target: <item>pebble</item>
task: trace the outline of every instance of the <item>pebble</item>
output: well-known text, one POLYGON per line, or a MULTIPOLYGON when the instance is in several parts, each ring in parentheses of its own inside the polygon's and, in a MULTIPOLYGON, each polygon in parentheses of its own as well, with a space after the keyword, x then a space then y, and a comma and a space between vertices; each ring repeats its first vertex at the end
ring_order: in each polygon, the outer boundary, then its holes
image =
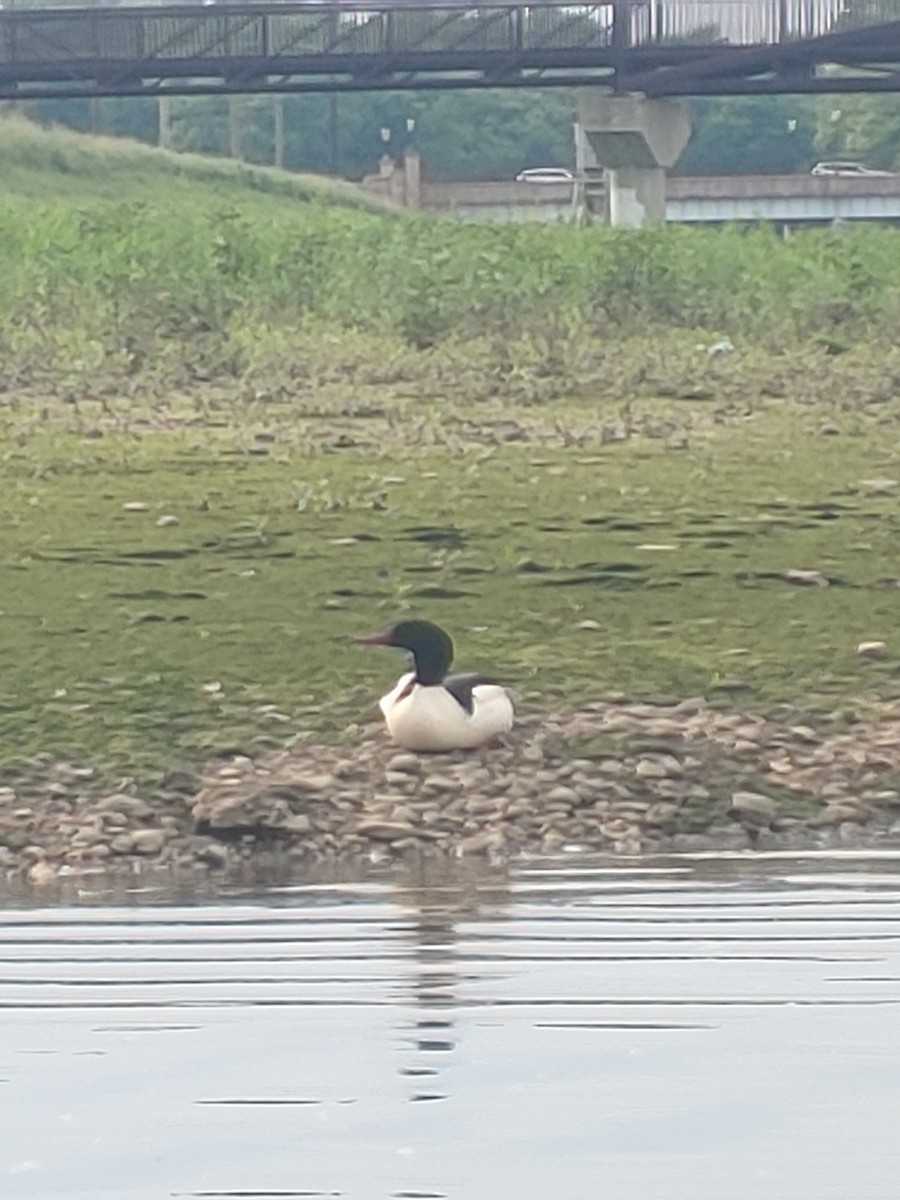
POLYGON ((155 855, 161 851, 166 841, 166 834, 164 830, 158 829, 143 829, 134 831, 131 835, 133 850, 141 855, 155 855))
POLYGON ((561 803, 566 806, 571 807, 578 805, 581 799, 577 791, 567 786, 562 785, 553 788, 548 792, 544 798, 547 804, 561 803))
POLYGON ((95 806, 100 812, 114 812, 132 819, 142 820, 151 817, 154 811, 150 804, 141 798, 119 793, 115 793, 98 801, 95 806))
POLYGON ((632 704, 624 698, 591 704, 576 714, 523 715, 505 744, 467 753, 425 757, 396 749, 379 726, 358 726, 346 733, 344 746, 304 740, 291 749, 270 740, 253 759, 243 754, 215 766, 200 784, 185 776, 177 788, 146 796, 133 794, 128 780, 106 795, 81 794, 92 773, 41 755, 29 760, 30 775, 0 791, 0 869, 26 877, 38 862, 71 872, 97 866, 134 871, 135 861, 176 863, 190 869, 238 869, 271 846, 299 861, 334 861, 343 857, 388 860, 402 853, 499 857, 553 851, 575 845, 591 851, 633 854, 648 848, 806 847, 855 839, 897 823, 900 790, 890 786, 900 774, 900 701, 848 726, 820 720, 816 728, 802 723, 792 708, 779 719, 709 707, 703 699, 632 704), (772 780, 805 802, 803 819, 780 816, 781 804, 753 786, 734 787, 738 780, 772 780), (698 810, 710 812, 706 833, 680 833, 685 810, 696 820, 698 810), (566 756, 592 738, 602 738, 607 757, 566 756))
POLYGON ((614 819, 606 821, 599 825, 599 831, 604 838, 614 842, 621 839, 634 837, 635 831, 634 827, 628 822, 620 818, 614 819))
POLYGON ((863 825, 857 821, 853 820, 848 820, 840 824, 838 828, 838 835, 841 841, 853 843, 857 843, 863 830, 863 825))
POLYGON ((820 737, 815 730, 808 726, 800 725, 795 725, 790 727, 789 731, 792 736, 806 742, 817 744, 821 741, 820 737))
POLYGON ((393 841, 413 835, 416 831, 413 826, 406 823, 374 820, 361 820, 356 827, 356 832, 379 841, 393 841))
POLYGON ((391 756, 387 761, 385 765, 386 771, 406 774, 417 775, 421 772, 422 766, 422 759, 417 755, 410 753, 402 753, 391 756))
POLYGON ((423 782, 424 789, 429 792, 456 792, 460 791, 462 787, 462 782, 458 779, 444 775, 436 774, 434 775, 428 775, 423 782))
POLYGON ((311 832, 313 828, 312 820, 305 814, 293 814, 284 819, 280 826, 281 829, 289 833, 302 834, 311 832))
POLYGON ((132 513, 147 512, 150 506, 147 503, 138 501, 124 502, 122 506, 123 511, 132 513))
POLYGON ((735 754, 746 755, 756 754, 759 750, 758 744, 754 741, 737 738, 733 743, 732 747, 735 754))
POLYGON ((470 814, 476 815, 483 814, 495 814, 500 810, 502 801, 495 797, 475 795, 465 799, 465 811, 470 814))
POLYGON ((625 770, 624 764, 618 760, 614 759, 605 759, 598 766, 599 771, 606 775, 612 776, 616 776, 624 774, 625 770))
POLYGON ((32 884, 39 887, 47 886, 58 881, 58 870, 45 861, 37 861, 29 869, 27 875, 28 881, 32 884))
POLYGON ((229 860, 229 851, 223 844, 214 842, 210 842, 194 850, 194 855, 197 860, 213 868, 222 868, 226 866, 229 860))
POLYGON ((162 528, 176 526, 180 524, 180 520, 175 514, 164 514, 159 517, 156 522, 156 526, 162 528))
POLYGON ((414 785, 414 777, 409 773, 386 769, 384 775, 384 781, 386 785, 407 788, 414 785))
POLYGON ((676 816, 679 810, 679 806, 673 803, 661 802, 650 806, 647 811, 646 816, 647 823, 651 825, 660 825, 665 824, 673 820, 676 816))
POLYGON ((666 777, 668 773, 666 767, 660 762, 650 759, 642 759, 636 764, 635 771, 636 775, 643 778, 654 779, 662 779, 666 777))
POLYGON ((462 839, 458 843, 459 854, 464 855, 481 854, 487 851, 502 849, 504 842, 503 835, 494 830, 485 830, 462 839))
POLYGON ((734 793, 731 798, 731 810, 741 817, 747 817, 759 822, 768 824, 776 818, 778 813, 778 807, 774 800, 764 794, 748 791, 739 791, 734 793))
POLYGON ((890 495, 894 493, 898 486, 898 480, 887 478, 860 479, 858 486, 861 491, 873 495, 890 495))
POLYGON ((826 782, 819 790, 818 795, 820 799, 824 800, 844 799, 847 795, 847 788, 846 784, 838 782, 826 782))
POLYGON ((296 787, 301 791, 312 792, 324 792, 329 791, 335 787, 336 781, 334 776, 329 773, 320 774, 297 777, 294 782, 296 787))
POLYGON ((820 826, 839 825, 845 822, 858 822, 864 819, 859 806, 854 804, 830 803, 820 812, 811 819, 810 824, 814 826, 820 826))
POLYGON ((878 804, 885 805, 891 807, 900 807, 900 792, 892 789, 872 792, 867 798, 878 804))
POLYGON ((857 647, 856 653, 859 657, 871 659, 882 659, 886 658, 888 653, 886 643, 882 641, 863 641, 857 647))
POLYGON ((829 586, 829 582, 826 576, 822 572, 817 570, 791 568, 784 573, 784 578, 789 582, 803 586, 813 586, 824 587, 829 586))

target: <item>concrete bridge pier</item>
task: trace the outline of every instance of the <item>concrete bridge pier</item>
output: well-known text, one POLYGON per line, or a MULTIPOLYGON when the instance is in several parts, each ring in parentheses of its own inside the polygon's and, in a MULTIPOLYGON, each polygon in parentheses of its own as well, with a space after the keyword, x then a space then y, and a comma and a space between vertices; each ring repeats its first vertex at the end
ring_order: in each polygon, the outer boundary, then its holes
POLYGON ((666 221, 666 169, 673 166, 687 144, 691 131, 690 122, 683 108, 677 102, 647 98, 639 94, 616 96, 585 90, 578 93, 579 154, 581 173, 589 178, 592 159, 607 171, 608 219, 613 226, 637 227, 647 223, 666 221))

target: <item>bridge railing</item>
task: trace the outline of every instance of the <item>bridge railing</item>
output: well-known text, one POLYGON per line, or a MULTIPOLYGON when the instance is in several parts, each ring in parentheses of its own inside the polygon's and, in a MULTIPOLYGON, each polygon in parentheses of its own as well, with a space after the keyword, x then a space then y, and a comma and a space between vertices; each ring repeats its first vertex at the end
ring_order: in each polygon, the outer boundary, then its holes
POLYGON ((0 0, 0 81, 15 87, 15 79, 87 79, 92 66, 116 80, 115 69, 130 70, 133 82, 160 65, 162 74, 184 78, 225 73, 233 64, 239 72, 290 73, 357 69, 363 59, 399 62, 402 70, 429 71, 436 62, 445 70, 489 69, 492 56, 504 70, 594 67, 607 51, 611 63, 622 50, 710 45, 768 45, 889 20, 900 0, 615 0, 601 4, 546 0, 525 5, 511 0, 484 0, 476 8, 462 0, 212 0, 203 3, 81 1, 71 6, 63 0, 0 0))
POLYGON ((65 31, 67 41, 75 28, 73 18, 106 29, 104 40, 115 42, 124 28, 142 20, 148 35, 148 49, 165 41, 195 41, 186 30, 192 24, 215 33, 221 48, 240 46, 270 53, 287 52, 291 47, 325 54, 337 45, 352 53, 383 53, 398 49, 442 51, 447 49, 508 50, 535 48, 576 49, 613 43, 613 25, 618 26, 619 44, 630 46, 673 44, 766 44, 821 35, 835 28, 878 23, 900 16, 900 0, 614 0, 605 4, 569 3, 564 0, 542 0, 534 5, 507 0, 488 0, 474 7, 463 0, 266 0, 250 4, 243 0, 207 0, 199 4, 176 4, 158 0, 5 0, 0 16, 24 19, 17 23, 26 37, 33 18, 40 17, 40 38, 46 49, 65 31))

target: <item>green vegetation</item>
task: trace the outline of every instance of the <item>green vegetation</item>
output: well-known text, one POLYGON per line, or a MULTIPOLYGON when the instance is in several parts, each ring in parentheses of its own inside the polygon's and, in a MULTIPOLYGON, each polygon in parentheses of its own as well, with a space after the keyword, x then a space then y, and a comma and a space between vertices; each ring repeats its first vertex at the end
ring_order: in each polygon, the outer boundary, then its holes
MULTIPOLYGON (((427 174, 434 179, 511 179, 524 166, 573 164, 575 104, 572 92, 557 89, 520 91, 501 89, 420 93, 390 92, 336 97, 304 95, 282 97, 285 130, 284 163, 292 169, 323 172, 357 178, 373 170, 382 153, 398 157, 411 145, 422 153, 427 174)), ((770 96, 696 98, 686 102, 693 127, 691 142, 677 164, 679 174, 805 172, 821 158, 859 157, 878 166, 899 165, 896 106, 890 96, 770 96)), ((230 141, 229 119, 236 121, 243 155, 251 163, 271 163, 275 160, 273 99, 269 96, 232 98, 196 97, 171 99, 171 135, 176 148, 207 154, 228 154, 230 141)), ((106 99, 92 105, 80 100, 34 102, 26 107, 37 117, 87 131, 92 128, 156 143, 158 135, 157 102, 144 99, 106 99)))
POLYGON ((0 119, 0 146, 3 156, 2 198, 11 206, 18 200, 63 201, 69 206, 87 201, 148 202, 163 210, 170 199, 202 207, 221 203, 223 194, 238 197, 269 195, 283 200, 314 201, 384 212, 384 204, 345 181, 292 173, 187 153, 174 154, 122 138, 87 138, 60 127, 44 130, 22 117, 7 114, 0 119))
MULTIPOLYGON (((422 152, 432 178, 511 178, 523 167, 538 165, 570 165, 573 153, 573 96, 557 89, 518 91, 500 89, 468 92, 382 92, 352 95, 289 95, 282 98, 285 131, 284 162, 290 168, 358 178, 373 169, 384 152, 398 156, 412 144, 422 152)), ((176 148, 208 154, 228 154, 230 140, 229 121, 237 121, 243 155, 251 162, 271 163, 275 160, 273 100, 268 96, 171 98, 171 134, 176 148)), ((157 142, 158 116, 156 101, 140 99, 106 99, 92 106, 81 100, 35 102, 27 107, 40 119, 60 122, 85 131, 92 128, 157 142)))
POLYGON ((900 167, 900 115, 895 95, 870 94, 866 95, 842 95, 829 97, 817 109, 816 145, 821 149, 821 158, 828 158, 861 160, 871 166, 892 169, 900 167))
POLYGON ((696 98, 688 104, 693 130, 690 142, 677 164, 677 174, 786 173, 805 172, 819 159, 830 156, 823 151, 826 144, 819 134, 829 127, 825 108, 833 109, 833 98, 789 95, 696 98))
MULTIPOLYGON (((7 193, 0 215, 0 347, 6 377, 19 384, 44 377, 62 381, 72 395, 92 393, 99 371, 135 386, 182 384, 202 375, 269 383, 268 365, 279 365, 298 343, 323 336, 320 326, 396 340, 378 356, 473 338, 466 360, 483 357, 489 377, 509 378, 533 365, 557 377, 570 357, 602 354, 610 336, 637 335, 651 326, 751 339, 776 351, 803 339, 837 352, 862 338, 892 342, 898 313, 897 239, 889 229, 818 231, 784 241, 768 229, 709 231, 684 227, 638 232, 594 228, 484 227, 410 216, 400 219, 322 203, 313 184, 276 172, 175 156, 109 141, 89 150, 71 133, 40 133, 13 121, 0 127, 7 193)), ((360 202, 348 185, 344 199, 360 202)))
POLYGON ((442 621, 456 634, 461 662, 494 670, 518 686, 526 704, 572 706, 615 691, 635 696, 705 692, 735 705, 852 711, 855 695, 898 695, 895 625, 900 355, 895 346, 900 242, 893 230, 868 229, 779 240, 766 231, 477 228, 324 205, 251 184, 243 173, 146 175, 141 198, 102 199, 105 147, 82 146, 84 191, 64 200, 76 171, 55 165, 35 192, 41 162, 74 161, 71 139, 36 134, 30 174, 12 152, 0 214, 0 440, 5 484, 0 501, 0 615, 2 762, 45 751, 147 778, 225 748, 246 747, 371 716, 373 699, 402 666, 395 657, 355 647, 346 640, 410 609, 442 621), (858 642, 885 639, 888 658, 857 659, 858 642))

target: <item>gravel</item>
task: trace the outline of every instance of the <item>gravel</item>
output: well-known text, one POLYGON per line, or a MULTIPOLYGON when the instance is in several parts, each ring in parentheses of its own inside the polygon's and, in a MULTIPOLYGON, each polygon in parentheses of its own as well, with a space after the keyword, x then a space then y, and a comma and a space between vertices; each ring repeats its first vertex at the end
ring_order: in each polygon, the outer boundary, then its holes
POLYGON ((413 855, 505 859, 536 853, 585 850, 627 855, 671 849, 783 847, 797 849, 869 841, 900 833, 900 706, 884 705, 852 723, 823 719, 818 727, 789 710, 775 718, 725 709, 699 698, 673 703, 602 702, 573 713, 526 715, 503 741, 482 750, 430 756, 399 751, 380 726, 352 726, 333 744, 300 734, 284 749, 255 758, 237 756, 215 762, 196 781, 179 774, 174 785, 141 795, 128 779, 105 791, 88 768, 37 757, 0 791, 0 873, 42 886, 81 872, 137 872, 153 867, 223 872, 270 855, 295 864, 348 860, 377 862, 413 855))

